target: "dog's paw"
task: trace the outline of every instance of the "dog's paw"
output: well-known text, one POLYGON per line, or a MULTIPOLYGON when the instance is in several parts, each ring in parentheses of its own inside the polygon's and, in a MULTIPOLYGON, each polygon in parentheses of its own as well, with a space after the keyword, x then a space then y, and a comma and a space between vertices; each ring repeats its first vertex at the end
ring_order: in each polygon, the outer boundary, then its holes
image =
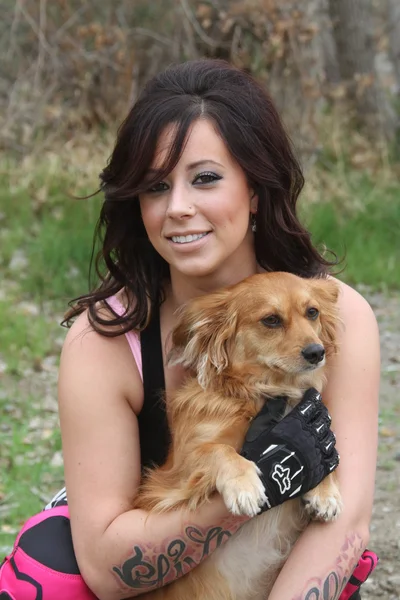
POLYGON ((312 520, 317 520, 326 522, 330 522, 336 520, 342 512, 342 503, 340 494, 334 494, 323 496, 318 495, 320 494, 309 492, 302 497, 302 503, 303 501, 305 511, 312 520))
POLYGON ((255 464, 250 461, 245 461, 249 463, 245 471, 232 478, 217 481, 217 489, 222 496, 226 506, 231 513, 237 515, 246 515, 252 517, 258 514, 263 506, 266 502, 266 497, 264 487, 258 475, 260 471, 255 464))

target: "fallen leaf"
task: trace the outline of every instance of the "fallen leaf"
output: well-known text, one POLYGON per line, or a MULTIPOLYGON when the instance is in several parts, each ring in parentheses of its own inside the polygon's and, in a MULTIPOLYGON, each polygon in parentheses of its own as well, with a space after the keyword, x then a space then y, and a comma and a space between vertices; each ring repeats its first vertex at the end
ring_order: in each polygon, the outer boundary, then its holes
POLYGON ((389 438, 390 437, 394 437, 396 436, 396 432, 395 430, 385 426, 384 426, 379 429, 379 433, 381 436, 389 438))

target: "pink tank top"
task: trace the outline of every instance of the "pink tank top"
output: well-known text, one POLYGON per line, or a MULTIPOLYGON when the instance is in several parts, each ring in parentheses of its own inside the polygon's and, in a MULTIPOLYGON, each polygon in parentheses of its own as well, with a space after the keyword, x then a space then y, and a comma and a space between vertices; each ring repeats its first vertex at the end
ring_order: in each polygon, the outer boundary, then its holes
MULTIPOLYGON (((140 376, 143 382, 142 365, 142 360, 141 351, 140 338, 139 334, 135 331, 128 331, 125 335, 135 360, 140 376)), ((115 296, 111 296, 107 301, 108 305, 113 309, 115 313, 121 316, 125 313, 125 308, 118 298, 115 296)))

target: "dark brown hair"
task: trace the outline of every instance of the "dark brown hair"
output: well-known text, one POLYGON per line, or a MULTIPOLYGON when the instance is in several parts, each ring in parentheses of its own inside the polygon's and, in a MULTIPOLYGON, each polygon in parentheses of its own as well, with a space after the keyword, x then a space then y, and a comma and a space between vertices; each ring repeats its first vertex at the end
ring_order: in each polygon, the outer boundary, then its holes
POLYGON ((134 328, 142 329, 148 322, 150 308, 163 302, 163 284, 169 279, 169 266, 149 242, 141 217, 138 195, 165 177, 176 165, 182 152, 189 128, 199 118, 211 119, 230 152, 244 171, 251 186, 257 193, 259 199, 256 219, 255 250, 258 263, 267 271, 286 271, 305 277, 323 276, 333 264, 321 256, 311 242, 309 233, 301 226, 296 214, 296 202, 304 183, 303 175, 277 111, 264 88, 248 74, 221 60, 198 60, 172 66, 149 81, 119 129, 116 144, 107 166, 100 175, 101 187, 105 197, 96 229, 96 236, 102 245, 95 262, 96 271, 101 283, 95 290, 74 300, 66 317, 65 324, 88 307, 90 321, 95 329, 107 335, 117 335, 134 328), (104 320, 96 309, 96 303, 110 297, 124 287, 130 299, 125 315, 112 321, 104 320), (170 123, 176 124, 176 135, 164 165, 151 179, 145 177, 152 162, 160 135, 170 123), (121 325, 121 330, 105 331, 105 324, 121 325))

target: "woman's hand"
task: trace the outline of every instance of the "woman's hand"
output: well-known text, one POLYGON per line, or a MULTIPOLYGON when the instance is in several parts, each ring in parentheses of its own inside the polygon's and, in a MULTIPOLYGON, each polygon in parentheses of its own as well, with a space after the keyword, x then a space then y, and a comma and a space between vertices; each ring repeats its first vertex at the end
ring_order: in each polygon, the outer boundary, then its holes
POLYGON ((255 463, 259 470, 259 475, 265 487, 267 501, 262 510, 267 510, 282 503, 286 500, 302 495, 315 487, 339 465, 339 456, 335 448, 336 439, 330 428, 331 420, 327 409, 321 401, 321 396, 313 387, 305 392, 300 403, 286 416, 282 419, 286 406, 286 401, 283 397, 268 400, 252 422, 246 436, 241 455, 255 463))

